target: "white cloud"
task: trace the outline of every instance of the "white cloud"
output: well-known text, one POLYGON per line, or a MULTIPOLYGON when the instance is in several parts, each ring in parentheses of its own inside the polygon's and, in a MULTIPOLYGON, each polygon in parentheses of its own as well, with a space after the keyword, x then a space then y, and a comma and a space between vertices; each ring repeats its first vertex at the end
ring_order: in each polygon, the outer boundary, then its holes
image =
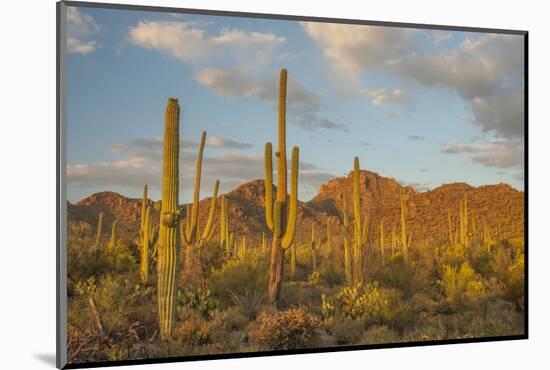
POLYGON ((441 147, 441 152, 448 154, 468 154, 471 161, 477 163, 481 164, 487 167, 507 168, 514 167, 521 168, 524 163, 524 153, 522 143, 518 141, 511 142, 509 141, 494 141, 494 142, 479 144, 470 144, 450 143, 446 144, 441 147))
MULTIPOLYGON (((302 26, 304 30, 321 48, 327 59, 336 70, 344 72, 357 82, 360 73, 376 69, 410 78, 426 86, 447 88, 454 91, 466 100, 473 113, 473 123, 479 126, 482 131, 507 139, 523 139, 524 133, 524 75, 524 49, 522 36, 493 34, 473 35, 453 50, 441 52, 421 52, 415 37, 415 31, 401 28, 355 25, 312 23, 303 22, 302 26)), ((436 44, 444 42, 452 36, 447 32, 421 31, 436 44)), ((354 96, 355 86, 351 84, 347 96, 354 96)))
POLYGON ((262 59, 268 57, 271 53, 272 49, 284 42, 285 38, 270 33, 248 32, 237 29, 223 29, 216 35, 210 35, 196 23, 188 21, 141 21, 135 26, 129 29, 129 39, 135 44, 143 48, 159 50, 187 62, 195 62, 207 57, 216 56, 227 58, 231 56, 238 57, 243 60, 250 58, 262 59))
POLYGON ((86 41, 82 41, 78 38, 68 37, 67 40, 67 51, 70 53, 82 54, 83 55, 90 53, 96 50, 97 46, 97 42, 94 40, 86 41))
POLYGON ((208 145, 212 147, 221 148, 245 149, 251 148, 252 144, 250 143, 240 142, 230 139, 218 137, 211 137, 208 141, 208 145))
POLYGON ((246 75, 238 69, 219 69, 207 68, 199 71, 193 78, 201 84, 209 87, 217 94, 223 96, 240 96, 242 97, 257 96, 265 89, 261 82, 255 80, 246 75))
MULTIPOLYGON (((132 141, 127 144, 116 144, 112 147, 119 149, 126 155, 123 159, 110 162, 100 162, 89 164, 67 165, 67 179, 71 187, 90 187, 106 190, 119 186, 135 189, 137 195, 144 184, 148 184, 151 189, 160 189, 160 180, 162 176, 162 142, 155 138, 132 141)), ((211 190, 215 180, 219 178, 222 192, 233 190, 236 186, 252 180, 264 178, 264 158, 260 155, 245 155, 233 152, 228 152, 212 155, 206 152, 203 161, 202 178, 201 182, 202 194, 208 194, 211 190)), ((311 196, 316 189, 323 183, 334 176, 330 172, 318 167, 312 163, 300 161, 300 188, 303 192, 302 196, 311 196)), ((189 193, 193 186, 196 161, 196 148, 192 151, 180 151, 180 187, 183 192, 189 193)), ((207 143, 219 148, 233 148, 244 144, 220 138, 213 138, 207 143)))
MULTIPOLYGON (((197 82, 210 88, 217 94, 223 96, 248 97, 255 96, 264 101, 276 106, 278 102, 278 84, 276 76, 272 76, 268 79, 260 80, 237 69, 219 69, 207 68, 199 71, 194 77, 197 82)), ((320 95, 308 90, 298 82, 292 79, 288 79, 287 84, 287 110, 291 113, 311 113, 320 110, 320 95)))
POLYGON ((489 34, 475 38, 465 40, 459 47, 452 51, 436 54, 419 53, 406 56, 387 62, 386 69, 413 79, 427 86, 438 86, 454 90, 470 104, 474 117, 473 122, 481 127, 482 131, 496 134, 497 136, 510 139, 523 138, 524 134, 524 102, 523 95, 524 91, 523 70, 524 64, 523 40, 521 36, 489 34))
POLYGON ((83 13, 76 7, 67 7, 67 51, 70 53, 74 53, 83 55, 88 54, 96 50, 99 46, 96 40, 91 39, 89 38, 100 32, 101 28, 91 16, 83 13))
POLYGON ((396 27, 387 27, 311 22, 301 22, 302 29, 323 49, 324 54, 332 63, 335 68, 342 72, 357 75, 365 69, 380 67, 388 60, 402 55, 412 50, 416 45, 413 36, 416 30, 396 27))
POLYGON ((394 103, 401 102, 405 100, 405 96, 404 92, 400 89, 394 89, 393 91, 389 91, 384 88, 380 88, 382 89, 372 90, 368 91, 367 94, 370 98, 373 105, 378 106, 388 103, 394 103))

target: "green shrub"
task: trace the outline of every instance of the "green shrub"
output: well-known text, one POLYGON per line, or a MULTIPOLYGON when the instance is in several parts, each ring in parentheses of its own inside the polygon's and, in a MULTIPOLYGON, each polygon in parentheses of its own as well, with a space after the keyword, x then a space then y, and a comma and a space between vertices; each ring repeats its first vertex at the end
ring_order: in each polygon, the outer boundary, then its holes
POLYGON ((178 306, 183 306, 195 310, 200 313, 204 317, 209 317, 213 311, 219 307, 219 302, 212 297, 212 292, 208 289, 204 289, 199 288, 195 289, 190 289, 178 290, 177 295, 177 302, 178 306))
POLYGON ((354 319, 367 317, 372 319, 381 317, 389 310, 390 302, 388 293, 380 289, 378 283, 376 282, 363 285, 359 285, 355 287, 345 287, 332 298, 328 298, 323 294, 321 312, 324 318, 340 315, 354 319))
POLYGON ((345 317, 339 317, 337 318, 332 318, 331 320, 327 320, 326 325, 328 331, 335 339, 338 344, 353 344, 357 343, 361 340, 364 330, 363 323, 353 319, 345 317))
POLYGON ((267 256, 263 256, 251 253, 242 259, 231 259, 218 269, 213 270, 209 282, 213 294, 222 304, 225 308, 231 306, 233 302, 229 293, 231 291, 244 295, 246 291, 252 292, 261 291, 265 291, 267 284, 267 279, 268 263, 267 256))
POLYGON ((485 297, 486 289, 486 283, 473 269, 466 261, 459 268, 451 265, 443 265, 442 278, 439 283, 442 289, 448 303, 460 305, 466 302, 472 302, 485 297))
POLYGON ((249 334, 252 341, 267 349, 293 349, 313 346, 317 343, 319 336, 317 330, 320 325, 320 321, 315 317, 300 308, 295 308, 284 311, 280 311, 272 315, 264 315, 259 317, 256 327, 249 334))
POLYGON ((317 271, 313 271, 315 272, 310 273, 308 277, 308 283, 311 285, 320 285, 323 279, 321 273, 317 271))

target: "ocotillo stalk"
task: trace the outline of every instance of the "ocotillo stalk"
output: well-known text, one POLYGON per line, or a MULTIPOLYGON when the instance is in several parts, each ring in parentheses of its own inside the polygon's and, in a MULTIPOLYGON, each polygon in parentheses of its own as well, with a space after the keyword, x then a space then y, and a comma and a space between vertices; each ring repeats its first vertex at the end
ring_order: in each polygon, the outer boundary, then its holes
POLYGON ((342 193, 342 202, 343 224, 343 231, 344 259, 344 267, 346 282, 348 286, 352 286, 353 284, 352 256, 350 249, 350 245, 348 236, 349 224, 349 211, 347 197, 342 193))
POLYGON ((405 204, 404 199, 403 192, 401 189, 400 193, 400 197, 401 217, 401 242, 403 253, 403 257, 406 262, 408 259, 408 247, 409 247, 407 239, 406 223, 405 208, 405 204))
POLYGON ((293 243, 291 246, 290 250, 291 250, 290 270, 290 275, 293 279, 295 277, 296 271, 296 243, 293 243))
POLYGON ((111 235, 111 237, 109 247, 110 250, 114 250, 116 246, 117 240, 117 234, 116 236, 117 230, 117 220, 115 219, 112 224, 111 235))
POLYGON ((163 148, 162 195, 158 251, 158 261, 157 265, 158 273, 158 304, 160 331, 160 339, 167 340, 172 339, 176 310, 176 296, 178 281, 180 237, 179 228, 179 212, 178 208, 179 200, 179 118, 180 110, 177 99, 170 98, 166 106, 163 148))
POLYGON ((291 181, 290 198, 287 202, 287 174, 286 151, 286 99, 287 73, 286 69, 282 69, 280 74, 279 89, 278 132, 278 149, 275 154, 277 158, 277 195, 274 203, 273 199, 272 148, 271 143, 266 143, 265 154, 265 165, 266 177, 265 181, 266 199, 266 222, 273 235, 268 288, 268 300, 270 304, 277 305, 280 293, 284 264, 284 252, 292 245, 295 234, 297 207, 299 150, 297 146, 292 149, 291 170, 291 181))
POLYGON ((381 221, 380 226, 380 250, 381 262, 383 266, 385 263, 385 249, 384 230, 384 225, 383 221, 381 221))
POLYGON ((96 240, 95 244, 96 250, 99 250, 101 246, 102 231, 103 219, 103 212, 100 212, 98 218, 98 223, 97 227, 96 240))

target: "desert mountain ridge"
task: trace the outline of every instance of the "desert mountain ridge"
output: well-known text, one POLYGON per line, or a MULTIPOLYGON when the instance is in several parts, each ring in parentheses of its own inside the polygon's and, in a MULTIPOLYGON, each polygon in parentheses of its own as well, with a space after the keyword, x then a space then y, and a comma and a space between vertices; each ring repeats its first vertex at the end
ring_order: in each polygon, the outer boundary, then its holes
MULTIPOLYGON (((502 238, 524 238, 524 192, 515 189, 507 184, 485 185, 476 187, 463 183, 445 184, 429 191, 417 192, 412 187, 400 185, 395 179, 381 176, 373 172, 362 170, 360 176, 361 198, 361 213, 369 218, 369 238, 374 242, 378 238, 381 222, 389 236, 394 228, 398 234, 400 230, 400 192, 405 195, 407 229, 412 233, 412 243, 422 243, 429 239, 445 241, 448 236, 448 214, 450 210, 454 229, 458 223, 459 203, 467 196, 470 219, 481 229, 483 223, 495 230, 499 230, 502 238)), ((136 241, 139 233, 141 198, 134 199, 125 197, 115 192, 106 191, 93 194, 75 204, 67 203, 69 236, 94 236, 99 212, 104 211, 104 238, 108 237, 111 222, 116 218, 118 222, 118 234, 121 239, 136 241)), ((315 224, 317 235, 321 237, 325 235, 327 217, 334 217, 342 221, 342 195, 347 196, 351 205, 353 192, 352 171, 346 176, 332 179, 321 185, 317 194, 307 202, 299 201, 296 238, 297 242, 308 242, 311 236, 311 224, 315 224)), ((257 179, 241 185, 226 194, 229 202, 230 226, 237 239, 244 235, 252 245, 260 243, 263 232, 268 238, 270 233, 265 222, 265 199, 264 180, 257 179)), ((200 201, 199 219, 201 228, 206 222, 210 204, 208 197, 200 201)), ((220 211, 219 203, 215 213, 215 236, 219 234, 219 222, 220 211)), ((153 207, 153 224, 158 224, 159 211, 153 207)), ((340 227, 335 227, 336 238, 341 233, 340 227)), ((149 205, 153 206, 155 202, 149 199, 149 205)))

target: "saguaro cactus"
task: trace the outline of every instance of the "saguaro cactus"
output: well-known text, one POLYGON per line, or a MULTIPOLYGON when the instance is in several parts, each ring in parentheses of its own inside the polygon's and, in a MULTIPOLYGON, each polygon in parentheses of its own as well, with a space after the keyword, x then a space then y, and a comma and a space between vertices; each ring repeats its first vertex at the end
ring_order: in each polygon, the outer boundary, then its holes
POLYGON ((342 202, 343 224, 342 229, 344 252, 344 267, 346 282, 348 286, 352 286, 353 284, 352 256, 350 249, 350 245, 348 236, 349 224, 349 208, 347 198, 344 193, 342 195, 342 202))
POLYGON ((273 202, 272 144, 268 142, 265 148, 265 167, 266 177, 265 181, 266 201, 266 222, 269 228, 273 233, 268 289, 268 300, 270 304, 277 304, 280 292, 284 265, 284 252, 292 245, 295 234, 297 208, 299 147, 293 147, 291 162, 291 180, 290 199, 287 201, 287 173, 286 150, 286 99, 287 73, 286 69, 282 69, 280 74, 279 89, 278 132, 278 149, 275 154, 277 158, 277 194, 275 202, 273 202))
POLYGON ((109 245, 109 249, 112 250, 114 250, 116 246, 117 240, 117 220, 115 219, 112 224, 111 233, 111 237, 109 245))
POLYGON ((229 222, 228 211, 228 200, 224 193, 221 197, 220 202, 221 213, 220 214, 220 246, 226 253, 228 256, 230 253, 230 242, 229 244, 230 236, 229 222))
POLYGON ((313 272, 317 272, 318 267, 317 262, 317 253, 318 249, 320 246, 320 242, 318 243, 316 242, 315 237, 315 225, 313 221, 312 224, 311 230, 312 230, 311 236, 311 240, 310 245, 312 257, 312 268, 313 272))
POLYGON ((103 219, 104 215, 103 212, 100 212, 98 218, 97 230, 96 235, 96 239, 95 246, 97 250, 99 250, 101 246, 102 231, 103 219))
POLYGON ((290 270, 290 274, 292 278, 294 278, 296 273, 296 243, 293 242, 290 249, 291 251, 290 270))
POLYGON ((407 238, 406 223, 405 208, 405 204, 403 192, 401 189, 400 193, 400 197, 401 219, 401 244, 403 255, 404 260, 407 261, 408 259, 408 251, 409 243, 411 236, 409 236, 409 240, 407 238))
POLYGON ((381 262, 383 266, 385 263, 385 248, 384 229, 384 224, 382 220, 380 223, 380 250, 381 262))
POLYGON ((147 205, 143 225, 143 231, 141 243, 140 258, 140 272, 141 280, 144 284, 148 282, 149 270, 149 264, 152 252, 152 247, 156 244, 158 237, 159 232, 158 227, 153 229, 151 218, 151 207, 147 205))
POLYGON ((190 213, 187 213, 185 220, 181 227, 182 238, 188 246, 201 246, 206 242, 211 240, 214 234, 213 222, 217 200, 217 194, 219 187, 219 180, 215 181, 210 207, 209 214, 206 225, 201 236, 199 233, 200 231, 198 223, 200 193, 202 166, 203 155, 206 137, 206 132, 202 131, 201 140, 196 165, 196 170, 194 186, 194 191, 193 204, 190 213))
POLYGON ((158 261, 157 265, 158 273, 158 305, 160 329, 160 336, 162 340, 168 340, 172 338, 176 309, 176 296, 178 281, 180 239, 178 206, 179 202, 179 120, 180 110, 177 99, 170 98, 166 106, 163 149, 162 196, 158 251, 158 261))
POLYGON ((142 200, 141 208, 140 237, 140 241, 144 240, 143 239, 145 225, 145 221, 146 211, 148 204, 148 187, 146 183, 144 186, 142 200))
POLYGON ((328 216, 326 225, 327 233, 327 238, 328 260, 328 270, 330 273, 334 273, 335 269, 335 265, 336 255, 334 247, 332 230, 333 220, 330 216, 329 218, 328 216))
POLYGON ((365 218, 362 223, 361 219, 360 202, 360 171, 359 160, 356 156, 354 160, 353 187, 354 219, 354 269, 353 267, 354 280, 356 284, 361 284, 364 282, 363 259, 363 249, 367 239, 368 222, 368 218, 365 218))

